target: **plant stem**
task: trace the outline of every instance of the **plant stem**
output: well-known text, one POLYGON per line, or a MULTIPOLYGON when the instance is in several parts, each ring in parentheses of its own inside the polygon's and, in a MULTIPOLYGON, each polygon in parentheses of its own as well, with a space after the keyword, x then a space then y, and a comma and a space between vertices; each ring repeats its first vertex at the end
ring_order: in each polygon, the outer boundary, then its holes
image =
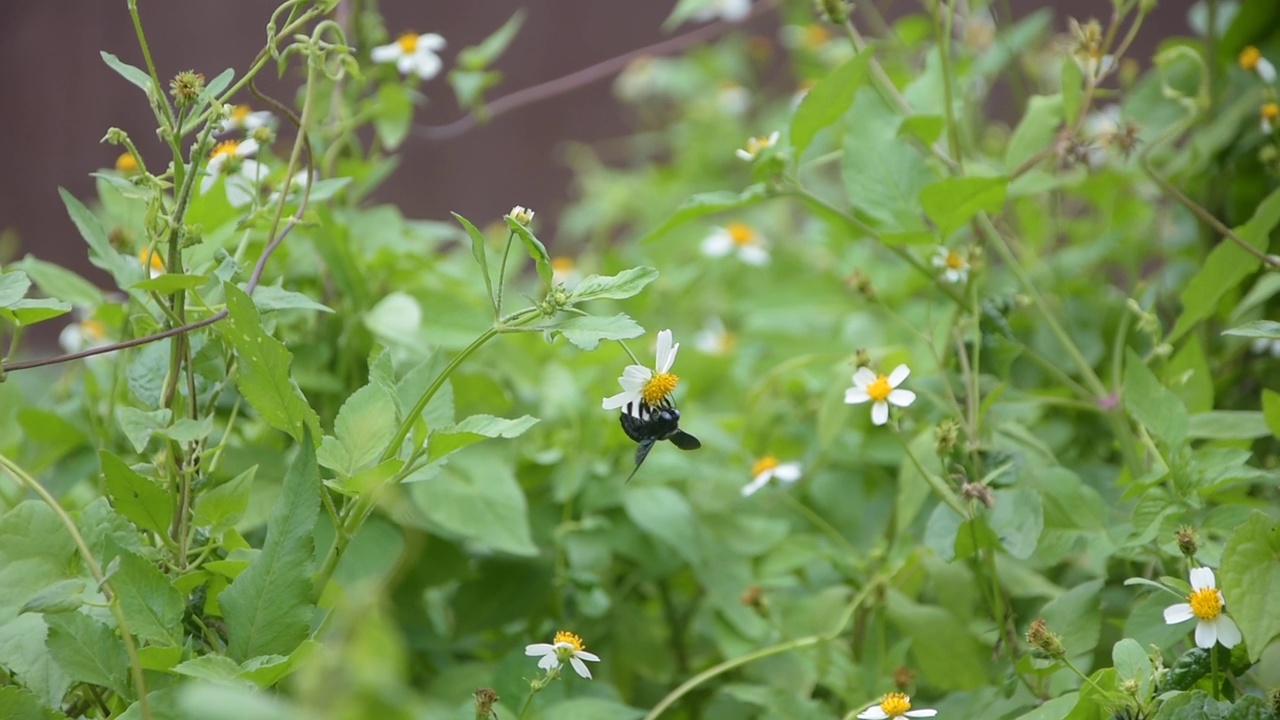
POLYGON ((1216 643, 1213 647, 1209 648, 1210 659, 1211 663, 1211 691, 1212 695, 1215 700, 1220 700, 1220 686, 1218 660, 1216 649, 1216 643))
POLYGON ((509 256, 515 237, 515 231, 510 231, 502 259, 499 274, 497 278, 498 284, 495 303, 496 307, 495 317, 501 317, 504 292, 506 281, 506 268, 509 256))
POLYGON ((923 476, 930 487, 941 500, 955 511, 960 517, 968 519, 969 515, 964 505, 952 490, 947 486, 943 480, 927 470, 915 456, 906 440, 900 431, 896 431, 896 426, 894 434, 903 446, 906 454, 919 473, 923 476))

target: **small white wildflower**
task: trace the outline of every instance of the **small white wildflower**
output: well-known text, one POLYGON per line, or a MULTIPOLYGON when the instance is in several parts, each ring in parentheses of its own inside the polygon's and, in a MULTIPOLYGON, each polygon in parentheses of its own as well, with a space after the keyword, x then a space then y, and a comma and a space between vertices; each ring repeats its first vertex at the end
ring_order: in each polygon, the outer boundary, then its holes
POLYGON ((898 387, 908 376, 910 371, 907 365, 901 363, 887 376, 878 374, 867 367, 859 367, 852 378, 854 386, 845 391, 845 404, 858 404, 869 401, 873 402, 871 415, 874 425, 884 425, 888 422, 890 404, 900 407, 907 407, 916 400, 916 393, 898 387))
POLYGON ((518 223, 527 227, 532 222, 535 212, 522 206, 515 206, 507 215, 518 223))
POLYGON ((912 710, 909 698, 905 693, 894 692, 885 695, 880 702, 856 716, 862 720, 899 720, 903 718, 923 718, 936 716, 937 711, 933 709, 926 709, 912 710))
POLYGON ((714 231, 704 239, 701 245, 702 252, 709 257, 722 257, 734 252, 740 260, 748 264, 758 266, 767 264, 771 258, 762 237, 754 228, 744 223, 734 222, 714 231))
POLYGON ((697 349, 704 354, 713 355, 723 355, 728 353, 732 348, 735 342, 733 334, 728 332, 722 321, 717 317, 710 317, 706 322, 702 330, 695 334, 694 342, 697 349))
POLYGON ((581 638, 572 632, 558 631, 554 637, 553 643, 538 643, 527 645, 525 651, 527 656, 539 657, 538 667, 548 671, 561 668, 565 662, 569 663, 580 677, 587 679, 592 677, 590 671, 583 661, 599 662, 600 658, 594 654, 587 652, 581 638))
POLYGON ((779 138, 779 132, 775 131, 766 137, 752 137, 748 139, 745 148, 740 148, 735 151, 736 156, 745 161, 754 161, 759 155, 763 151, 774 146, 777 142, 779 138))
POLYGON ((780 463, 778 459, 771 455, 766 455, 756 462, 751 469, 752 480, 740 490, 743 497, 748 497, 761 489, 775 478, 782 482, 790 484, 799 480, 802 475, 802 468, 798 462, 780 463))
POLYGON ((268 111, 253 111, 248 104, 239 104, 232 107, 228 116, 222 121, 219 132, 223 133, 238 131, 248 134, 254 132, 260 128, 273 126, 275 121, 274 115, 268 111))
POLYGON ((943 269, 943 276, 948 283, 962 283, 967 281, 970 264, 964 254, 939 245, 931 262, 935 268, 943 269))
POLYGON ((655 365, 654 369, 639 365, 628 365, 617 380, 623 389, 621 393, 605 398, 602 402, 602 407, 607 410, 625 408, 626 412, 635 417, 642 417, 642 405, 650 407, 655 406, 674 391, 678 383, 678 377, 669 372, 675 360, 679 347, 678 343, 673 344, 672 332, 668 329, 658 333, 657 340, 655 365))
POLYGON ((431 80, 441 71, 443 64, 437 53, 446 47, 446 40, 436 33, 420 34, 407 32, 400 35, 395 42, 373 48, 371 52, 371 59, 377 63, 395 63, 400 73, 404 75, 415 74, 423 80, 431 80))
POLYGON ((223 141, 215 147, 206 166, 206 174, 201 181, 201 194, 206 193, 221 176, 226 178, 225 189, 228 200, 233 207, 241 207, 249 203, 255 196, 257 187, 266 173, 265 166, 249 157, 257 151, 259 146, 257 141, 251 138, 242 141, 232 140, 223 141))
POLYGON ((1193 591, 1188 597, 1188 602, 1175 604, 1165 609, 1164 616, 1167 624, 1178 624, 1194 618, 1198 620, 1195 632, 1195 642, 1198 647, 1208 649, 1219 643, 1230 649, 1243 640, 1236 623, 1224 614, 1225 600, 1221 592, 1217 589, 1213 570, 1206 567, 1198 567, 1190 570, 1190 583, 1193 591))
POLYGON ((1274 65, 1264 57, 1256 46, 1247 46, 1241 52, 1238 58, 1239 65, 1244 69, 1255 73, 1265 84, 1273 84, 1276 79, 1276 70, 1274 65))

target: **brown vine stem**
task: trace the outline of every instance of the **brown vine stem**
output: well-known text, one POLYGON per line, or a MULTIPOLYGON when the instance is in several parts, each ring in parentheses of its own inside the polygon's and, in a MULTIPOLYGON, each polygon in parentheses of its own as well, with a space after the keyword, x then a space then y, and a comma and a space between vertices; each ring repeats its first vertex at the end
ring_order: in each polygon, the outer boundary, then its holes
MULTIPOLYGON (((689 47, 712 39, 739 25, 774 9, 782 0, 767 0, 755 5, 748 16, 737 23, 719 21, 676 36, 593 64, 569 74, 499 97, 484 106, 487 121, 507 112, 570 92, 618 73, 630 62, 642 57, 677 53, 689 47)), ((445 140, 459 136, 482 123, 474 113, 447 124, 435 126, 418 126, 414 128, 414 134, 428 140, 445 140)))

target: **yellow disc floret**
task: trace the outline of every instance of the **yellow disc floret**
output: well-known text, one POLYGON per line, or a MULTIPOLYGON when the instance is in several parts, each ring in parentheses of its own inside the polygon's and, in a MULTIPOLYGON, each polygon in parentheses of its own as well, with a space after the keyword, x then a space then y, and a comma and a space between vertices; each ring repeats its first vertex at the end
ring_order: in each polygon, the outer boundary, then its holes
POLYGON ((87 338, 94 341, 102 341, 107 337, 107 333, 105 325, 101 321, 94 319, 89 319, 79 323, 82 334, 87 338))
POLYGON ((779 465, 778 459, 771 455, 766 455, 754 463, 751 472, 751 477, 757 477, 762 473, 775 468, 779 465))
POLYGON ((133 154, 129 152, 125 152, 118 157, 115 163, 115 169, 122 174, 129 175, 137 172, 139 168, 137 161, 133 154))
POLYGON ((165 272, 165 266, 160 254, 149 249, 143 249, 138 256, 139 261, 143 267, 154 273, 161 273, 165 272))
POLYGON ((949 269, 958 270, 964 269, 967 263, 962 255, 953 250, 948 252, 945 261, 946 265, 949 269))
POLYGON ((648 381, 641 392, 641 396, 644 403, 651 406, 655 406, 664 398, 671 394, 677 386, 679 377, 670 373, 655 373, 648 381))
POLYGON ((211 159, 223 155, 230 157, 236 156, 237 151, 240 145, 240 141, 234 140, 226 140, 217 144, 211 153, 211 159))
POLYGON ((1240 53, 1238 60, 1240 67, 1246 70, 1254 70, 1262 56, 1260 51, 1254 46, 1247 46, 1240 53))
POLYGON ((888 693, 883 697, 880 706, 881 710, 892 719, 903 715, 912 708, 908 697, 905 693, 895 693, 888 693))
POLYGON ((551 260, 551 265, 554 272, 567 273, 575 269, 576 265, 574 258, 565 256, 557 256, 551 260))
POLYGON ((1280 104, 1273 102, 1267 102, 1260 109, 1260 114, 1262 118, 1270 121, 1274 121, 1280 118, 1280 104))
POLYGON ((419 38, 418 34, 411 32, 405 32, 398 37, 396 42, 405 54, 410 54, 415 51, 419 38))
POLYGON ((1194 616, 1202 620, 1213 620, 1222 612, 1223 604, 1220 592, 1216 588, 1210 587, 1194 591, 1187 598, 1194 616))
POLYGON ((875 380, 869 383, 866 388, 866 392, 873 401, 878 402, 885 402, 893 389, 886 375, 878 375, 875 380))
POLYGON ((735 245, 742 246, 750 244, 754 241, 755 235, 755 231, 748 225, 744 223, 733 222, 726 225, 726 230, 735 245))
POLYGON ((246 104, 237 104, 232 108, 230 115, 231 120, 237 123, 243 123, 250 114, 251 112, 251 107, 246 104))
POLYGON ((567 644, 571 646, 574 652, 578 652, 584 650, 585 646, 581 638, 572 632, 564 631, 558 631, 555 635, 553 644, 558 645, 563 644, 567 644))

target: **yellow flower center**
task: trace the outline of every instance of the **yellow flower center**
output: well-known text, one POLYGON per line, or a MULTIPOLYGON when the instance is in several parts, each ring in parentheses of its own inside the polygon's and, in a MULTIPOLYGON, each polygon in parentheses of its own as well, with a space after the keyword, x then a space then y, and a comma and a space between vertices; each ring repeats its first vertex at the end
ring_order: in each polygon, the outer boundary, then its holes
POLYGON ((553 644, 559 644, 564 643, 572 646, 573 652, 578 652, 584 650, 585 646, 581 638, 572 632, 564 631, 558 631, 554 637, 553 644))
POLYGON ((213 150, 210 157, 213 158, 223 155, 230 157, 235 157, 241 141, 233 140, 227 140, 217 144, 213 150))
POLYGON ((1274 102, 1270 102, 1263 105, 1260 110, 1260 113, 1263 118, 1269 120, 1275 120, 1280 117, 1280 105, 1274 102))
POLYGON ((405 32, 398 37, 396 42, 405 54, 413 53, 416 49, 419 37, 416 33, 410 32, 405 32))
POLYGON ((655 373, 646 384, 641 393, 642 400, 648 405, 655 406, 664 398, 672 393, 678 384, 678 377, 670 373, 655 373))
POLYGON ((948 269, 959 270, 964 269, 966 265, 965 258, 957 252, 953 250, 948 252, 945 262, 948 269))
POLYGON ((830 34, 824 26, 815 23, 807 25, 804 29, 803 43, 806 48, 810 50, 818 49, 830 40, 830 34))
POLYGON ((1254 70, 1262 56, 1260 51, 1254 46, 1248 46, 1241 51, 1238 60, 1240 67, 1246 70, 1254 70))
POLYGON ((165 266, 159 253, 153 252, 148 249, 144 249, 139 253, 138 258, 144 268, 149 268, 150 271, 162 273, 165 272, 165 266))
POLYGON ((726 230, 735 245, 742 246, 751 244, 755 238, 755 231, 749 226, 743 223, 734 222, 727 225, 726 230))
POLYGON ((771 147, 773 143, 768 136, 764 137, 752 137, 748 139, 746 146, 747 151, 751 154, 754 155, 767 148, 771 147))
POLYGON ((136 158, 129 152, 125 152, 118 157, 115 163, 115 169, 122 174, 131 174, 137 172, 139 168, 136 158))
POLYGON ((230 119, 236 122, 242 122, 251 114, 251 107, 246 104, 239 104, 234 106, 230 114, 230 119))
POLYGON ((576 266, 575 260, 570 257, 560 256, 552 259, 551 264, 554 272, 567 273, 573 270, 576 266))
POLYGON ((779 465, 778 459, 771 455, 766 455, 754 463, 751 470, 751 477, 757 477, 762 473, 775 468, 779 465))
POLYGON ((889 693, 884 696, 880 704, 881 710, 891 718, 893 718, 904 715, 911 707, 908 696, 903 693, 889 693))
POLYGON ((93 340, 97 341, 105 339, 107 335, 105 325, 101 322, 95 319, 89 319, 80 323, 80 328, 83 335, 93 340))
POLYGON ((878 375, 877 378, 867 385, 866 392, 874 402, 884 402, 893 389, 886 375, 878 375))
POLYGON ((1192 592, 1187 598, 1194 616, 1202 620, 1211 620, 1215 618, 1222 612, 1223 604, 1220 595, 1216 588, 1206 588, 1192 592))

